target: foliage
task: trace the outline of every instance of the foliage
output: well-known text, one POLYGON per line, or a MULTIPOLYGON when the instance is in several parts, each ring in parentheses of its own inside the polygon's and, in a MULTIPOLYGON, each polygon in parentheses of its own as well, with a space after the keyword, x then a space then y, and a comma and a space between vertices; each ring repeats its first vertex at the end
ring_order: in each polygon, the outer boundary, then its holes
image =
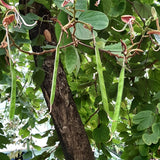
MULTIPOLYGON (((101 0, 99 4, 95 7, 96 0, 87 1, 78 0, 74 3, 69 2, 66 6, 62 6, 63 0, 54 0, 54 5, 51 5, 49 0, 43 2, 38 0, 33 0, 28 2, 28 7, 34 2, 41 3, 55 15, 56 12, 57 20, 55 26, 56 37, 60 41, 57 47, 45 45, 45 36, 40 34, 31 42, 27 31, 33 27, 28 27, 23 24, 19 30, 15 26, 15 21, 7 26, 9 31, 12 55, 10 57, 6 57, 7 48, 1 44, 0 51, 0 100, 5 106, 4 112, 0 113, 2 118, 0 124, 0 147, 4 148, 7 143, 14 143, 15 136, 18 136, 18 141, 30 146, 38 150, 42 149, 35 143, 34 138, 43 139, 41 138, 48 137, 47 146, 51 147, 49 151, 45 150, 42 155, 45 159, 54 153, 55 158, 63 159, 62 150, 57 142, 59 141, 56 132, 49 129, 40 133, 34 133, 31 131, 38 126, 45 123, 50 124, 50 119, 41 95, 40 86, 43 80, 44 76, 42 65, 45 55, 40 56, 38 63, 38 67, 35 67, 33 57, 24 53, 31 53, 31 43, 42 45, 44 49, 49 49, 44 53, 49 53, 50 48, 55 49, 63 62, 69 84, 80 115, 90 142, 92 147, 97 150, 95 153, 96 158, 100 160, 109 158, 114 153, 123 159, 127 160, 131 159, 135 160, 140 159, 146 160, 160 158, 160 76, 159 39, 160 31, 159 24, 160 4, 152 0, 118 0, 101 0), (11 74, 9 66, 8 58, 12 58, 16 75, 16 104, 15 113, 13 121, 9 121, 9 112, 11 92, 11 74), (131 15, 132 19, 125 23, 121 17, 123 15, 131 15), (70 43, 67 48, 60 48, 70 43), (63 35, 59 34, 63 31, 63 35), (118 106, 118 110, 114 107, 118 106), (2 122, 4 128, 1 127, 2 122)), ((1 31, 0 41, 5 43, 4 38, 7 29, 3 26, 3 21, 6 14, 7 10, 4 6, 0 6, 0 33, 1 31)), ((23 16, 27 23, 32 24, 34 20, 44 21, 33 13, 23 16)), ((31 156, 30 148, 27 155, 31 156)), ((10 0, 7 2, 14 2, 10 0)))

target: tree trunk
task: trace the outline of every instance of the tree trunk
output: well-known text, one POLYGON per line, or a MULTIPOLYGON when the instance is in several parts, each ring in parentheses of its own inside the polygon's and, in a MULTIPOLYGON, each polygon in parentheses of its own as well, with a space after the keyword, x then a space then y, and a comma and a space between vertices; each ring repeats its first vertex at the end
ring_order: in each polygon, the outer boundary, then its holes
MULTIPOLYGON (((83 125, 82 123, 78 112, 70 90, 62 64, 61 65, 61 61, 59 64, 57 76, 56 92, 55 97, 54 103, 52 107, 51 117, 52 117, 55 128, 58 134, 59 138, 64 154, 66 160, 93 160, 94 156, 90 146, 90 144, 83 125)), ((47 56, 46 57, 42 66, 45 72, 45 77, 41 87, 42 89, 43 94, 45 98, 48 108, 49 110, 50 103, 49 99, 51 91, 52 79, 54 64, 54 59, 55 57, 53 52, 53 55, 47 56)), ((38 25, 30 31, 30 36, 31 40, 36 37, 38 33, 44 34, 43 33, 44 30, 47 29, 52 33, 52 40, 55 41, 55 38, 53 26, 47 23, 38 23, 38 25)), ((33 5, 32 11, 38 15, 42 17, 47 17, 48 20, 50 18, 50 14, 48 10, 43 6, 41 4, 35 3, 33 5)), ((34 46, 33 51, 38 52, 42 51, 41 50, 40 46, 34 46)), ((27 8, 24 10, 20 12, 23 14, 25 14, 31 11, 27 8)), ((26 5, 26 0, 20 0, 20 4, 26 5)), ((35 65, 37 62, 37 56, 35 56, 35 65)))

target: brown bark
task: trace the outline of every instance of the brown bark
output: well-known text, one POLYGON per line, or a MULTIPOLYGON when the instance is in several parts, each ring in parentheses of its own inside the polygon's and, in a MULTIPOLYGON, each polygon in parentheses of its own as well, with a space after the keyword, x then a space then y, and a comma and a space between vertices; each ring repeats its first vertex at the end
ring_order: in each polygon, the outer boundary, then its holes
MULTIPOLYGON (((54 105, 53 103, 51 115, 54 125, 59 137, 60 141, 64 154, 66 160, 93 160, 94 158, 93 153, 90 146, 89 141, 82 123, 71 93, 62 64, 60 62, 58 70, 57 77, 56 91, 54 105)), ((54 52, 52 56, 46 56, 45 60, 44 61, 43 68, 45 72, 45 78, 42 85, 42 91, 44 95, 48 108, 48 110, 50 105, 49 103, 49 99, 51 90, 52 80, 52 76, 54 64, 54 52)), ((38 23, 38 24, 35 28, 30 31, 30 35, 31 39, 35 38, 39 32, 39 30, 41 34, 46 29, 47 29, 52 32, 52 38, 55 42, 54 30, 53 32, 53 27, 50 27, 50 25, 45 23, 43 24, 38 23)), ((42 6, 40 4, 34 3, 34 9, 35 9, 34 13, 35 13, 42 17, 44 16, 44 14, 48 16, 49 15, 48 10, 47 10, 42 6)), ((33 50, 38 52, 42 50, 41 49, 40 46, 35 46, 34 45, 33 50)), ((20 0, 20 4, 25 4, 26 2, 27 1, 20 0)), ((29 9, 23 10, 24 14, 29 12, 29 9)), ((35 64, 36 62, 37 56, 36 58, 35 56, 35 64)))

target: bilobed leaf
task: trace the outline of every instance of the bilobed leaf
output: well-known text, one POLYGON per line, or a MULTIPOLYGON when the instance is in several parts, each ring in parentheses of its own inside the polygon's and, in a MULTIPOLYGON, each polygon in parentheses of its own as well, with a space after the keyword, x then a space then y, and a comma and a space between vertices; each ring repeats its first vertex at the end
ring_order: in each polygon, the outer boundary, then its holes
POLYGON ((133 2, 136 9, 141 16, 141 17, 145 18, 149 18, 151 15, 152 17, 151 12, 151 6, 147 4, 141 3, 137 1, 135 1, 133 2))
POLYGON ((108 18, 104 13, 97 11, 87 10, 89 11, 82 12, 79 17, 78 20, 89 24, 93 27, 93 29, 97 30, 101 30, 106 28, 107 27, 109 23, 109 19, 108 18))
POLYGON ((115 50, 115 54, 116 54, 120 53, 118 54, 122 53, 122 47, 120 42, 118 43, 117 43, 105 46, 105 49, 108 50, 109 50, 114 53, 115 50))
POLYGON ((153 144, 157 144, 160 138, 160 122, 158 123, 154 123, 152 126, 152 131, 153 133, 152 134, 148 134, 148 133, 143 134, 142 138, 145 143, 145 144, 150 145, 153 143, 153 144))
POLYGON ((126 8, 126 0, 117 0, 119 1, 115 0, 112 0, 111 3, 111 7, 109 11, 108 15, 112 17, 118 17, 118 16, 123 14, 126 8))
MULTIPOLYGON (((85 0, 77 0, 76 5, 76 9, 78 10, 83 10, 81 11, 87 10, 87 1, 85 0)), ((65 7, 61 7, 62 4, 64 0, 55 0, 54 2, 58 7, 59 8, 69 14, 72 15, 72 13, 67 10, 66 7, 69 6, 73 6, 73 4, 72 3, 68 3, 65 7)), ((81 12, 79 11, 76 13, 76 17, 78 17, 81 12)))
POLYGON ((160 121, 159 123, 154 123, 152 126, 152 130, 154 134, 155 132, 160 139, 160 121))
POLYGON ((137 114, 133 117, 133 123, 137 124, 138 125, 137 130, 140 131, 141 131, 148 128, 153 124, 154 120, 154 116, 155 116, 153 112, 149 110, 145 110, 147 111, 142 111, 137 114))
POLYGON ((73 72, 74 69, 77 69, 77 73, 78 73, 80 66, 80 60, 79 55, 77 49, 71 46, 72 47, 68 47, 66 50, 65 57, 66 68, 69 74, 73 72))
MULTIPOLYGON (((79 39, 84 40, 88 40, 93 39, 93 35, 92 34, 90 30, 89 32, 89 29, 84 28, 83 24, 79 23, 76 24, 76 29, 75 36, 79 39)), ((93 31, 94 37, 97 37, 97 32, 95 31, 93 31)), ((73 33, 73 28, 74 27, 70 28, 71 33, 73 33)))
POLYGON ((103 11, 105 14, 109 14, 108 13, 110 9, 112 4, 112 0, 104 0, 101 2, 103 5, 103 11), (107 4, 107 5, 106 6, 106 4, 107 4))
POLYGON ((109 128, 104 124, 100 124, 100 126, 99 126, 95 129, 94 129, 93 133, 93 137, 96 142, 99 143, 103 143, 109 140, 109 128))
POLYGON ((159 138, 158 138, 156 134, 152 133, 154 134, 150 134, 147 133, 143 134, 142 138, 145 144, 150 145, 153 143, 154 144, 158 143, 159 138))

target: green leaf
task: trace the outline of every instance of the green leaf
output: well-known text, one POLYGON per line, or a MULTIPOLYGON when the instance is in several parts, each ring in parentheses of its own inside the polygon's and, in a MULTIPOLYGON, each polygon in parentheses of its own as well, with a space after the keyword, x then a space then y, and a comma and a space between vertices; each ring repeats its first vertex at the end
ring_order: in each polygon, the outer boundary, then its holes
POLYGON ((32 158, 32 152, 30 151, 27 152, 23 154, 23 159, 28 159, 32 158))
MULTIPOLYGON (((68 22, 68 14, 67 14, 63 11, 61 11, 58 15, 57 19, 60 21, 63 26, 67 24, 68 22)), ((70 34, 70 32, 68 29, 69 36, 68 34, 68 38, 66 34, 63 34, 61 42, 60 46, 61 45, 63 45, 61 46, 66 45, 71 42, 72 42, 72 38, 70 34)), ((61 27, 57 22, 55 25, 55 32, 57 40, 58 40, 61 32, 61 27)))
POLYGON ((37 36, 35 36, 37 37, 33 39, 32 42, 32 46, 43 46, 45 39, 44 35, 37 34, 39 35, 37 36))
POLYGON ((133 2, 135 7, 137 11, 140 15, 141 17, 145 18, 149 18, 151 15, 152 17, 151 12, 151 6, 147 4, 141 3, 137 1, 135 1, 133 2))
MULTIPOLYGON (((69 14, 72 15, 72 13, 67 10, 66 7, 69 6, 73 6, 73 4, 72 3, 68 3, 65 7, 61 7, 62 4, 64 0, 55 0, 54 2, 58 7, 59 8, 69 14)), ((76 5, 76 9, 79 10, 87 10, 87 1, 85 0, 77 0, 76 5)), ((77 18, 81 12, 79 11, 77 11, 76 16, 77 18)))
POLYGON ((133 160, 143 160, 145 159, 140 156, 136 156, 136 158, 135 156, 133 160))
POLYGON ((41 85, 44 79, 45 75, 44 70, 40 68, 36 68, 32 76, 33 80, 34 84, 35 82, 36 88, 39 88, 41 85))
POLYGON ((36 145, 33 143, 30 145, 34 146, 32 147, 39 151, 41 151, 41 147, 37 145, 36 145))
POLYGON ((26 94, 28 98, 32 99, 36 97, 35 94, 35 89, 31 87, 28 87, 26 90, 26 94))
POLYGON ((31 117, 28 122, 28 123, 31 127, 32 128, 36 127, 35 126, 35 121, 36 121, 34 117, 31 117))
POLYGON ((105 46, 105 48, 103 49, 111 51, 113 54, 117 54, 122 56, 122 47, 120 42, 118 43, 117 43, 105 46))
POLYGON ((0 128, 0 134, 4 134, 3 130, 0 128))
MULTIPOLYGON (((160 91, 158 92, 154 95, 153 100, 160 100, 160 91)), ((158 105, 157 104, 157 106, 158 106, 158 105)))
POLYGON ((126 0, 122 0, 116 1, 118 0, 112 0, 111 3, 111 7, 109 11, 108 15, 112 17, 117 17, 123 14, 126 8, 126 0))
POLYGON ((0 128, 3 128, 3 126, 1 122, 0 124, 0 128))
POLYGON ((41 139, 43 137, 39 134, 32 134, 33 137, 39 139, 41 139))
POLYGON ((144 111, 142 111, 137 114, 133 117, 133 123, 138 124, 137 130, 140 131, 141 131, 150 127, 153 123, 155 119, 155 115, 152 111, 148 110, 144 111))
POLYGON ((34 0, 34 1, 43 5, 44 6, 45 6, 49 11, 51 6, 50 5, 50 1, 48 0, 43 1, 41 0, 34 0))
POLYGON ((150 134, 146 133, 142 135, 142 138, 145 143, 145 144, 150 145, 153 143, 153 144, 157 144, 159 139, 157 136, 158 135, 154 133, 152 134, 150 134))
POLYGON ((8 155, 1 152, 0 153, 0 159, 3 160, 9 160, 11 159, 7 156, 8 155))
MULTIPOLYGON (((21 15, 24 20, 27 24, 33 24, 36 20, 40 19, 38 18, 40 17, 33 13, 29 13, 27 14, 24 16, 25 15, 21 15)), ((26 31, 33 28, 34 26, 35 28, 35 25, 30 27, 31 26, 26 26, 22 23, 21 27, 15 27, 11 26, 10 30, 13 32, 24 33, 28 32, 26 31)))
POLYGON ((19 131, 19 135, 23 137, 21 138, 25 138, 30 135, 30 131, 27 129, 22 129, 22 127, 19 131))
POLYGON ((160 139, 160 121, 159 123, 155 123, 152 125, 152 129, 153 133, 157 134, 157 135, 160 139))
POLYGON ((126 132, 127 130, 127 125, 123 123, 118 123, 117 127, 117 131, 120 132, 126 132))
POLYGON ((4 48, 0 48, 0 56, 3 55, 7 54, 6 53, 6 52, 4 48))
POLYGON ((46 46, 41 46, 41 48, 47 50, 56 48, 56 46, 50 45, 44 45, 46 46))
POLYGON ((103 143, 108 141, 109 139, 109 129, 105 124, 101 124, 95 129, 94 129, 93 133, 93 137, 96 142, 99 143, 103 143))
POLYGON ((154 0, 140 0, 141 3, 152 4, 154 3, 154 0))
MULTIPOLYGON (((84 28, 83 24, 79 23, 76 24, 76 29, 75 36, 79 39, 84 40, 88 40, 93 39, 93 35, 92 35, 91 31, 87 30, 89 29, 84 28)), ((97 32, 95 31, 93 31, 94 37, 97 37, 97 32)), ((71 33, 73 33, 73 28, 74 27, 70 28, 71 33)))
POLYGON ((102 1, 103 7, 103 11, 107 16, 108 14, 108 13, 111 8, 112 4, 112 0, 104 0, 102 1), (107 5, 106 6, 106 4, 107 4, 107 5))
POLYGON ((109 120, 105 111, 104 110, 100 110, 98 114, 100 121, 100 123, 106 124, 107 125, 109 121, 109 120))
POLYGON ((78 52, 76 48, 71 46, 69 47, 67 47, 65 55, 65 60, 66 68, 69 74, 73 72, 74 70, 75 69, 76 69, 76 73, 78 73, 80 66, 80 60, 78 52))
POLYGON ((88 10, 86 11, 81 13, 78 19, 78 20, 92 25, 93 27, 93 29, 97 30, 101 30, 106 28, 107 27, 109 23, 109 19, 108 18, 104 13, 97 11, 88 10))
POLYGON ((155 123, 152 125, 152 129, 153 133, 152 134, 148 134, 148 133, 143 134, 142 138, 145 143, 145 144, 150 145, 153 143, 153 144, 157 144, 160 138, 160 121, 159 123, 155 123))
POLYGON ((39 155, 33 156, 35 157, 31 159, 33 160, 43 160, 48 159, 48 158, 50 155, 51 154, 47 151, 44 152, 39 155))
POLYGON ((64 159, 64 155, 62 149, 63 148, 59 145, 56 149, 55 153, 54 154, 59 160, 63 160, 64 159))
POLYGON ((139 151, 142 157, 143 156, 147 156, 148 155, 148 151, 149 151, 147 146, 145 145, 140 145, 139 147, 139 151))
POLYGON ((100 47, 101 49, 105 48, 105 46, 106 42, 108 41, 102 38, 98 38, 97 36, 96 41, 96 43, 99 49, 100 47))
POLYGON ((38 124, 42 124, 48 121, 48 117, 46 117, 44 118, 39 121, 38 120, 38 124))
POLYGON ((160 103, 157 104, 158 112, 160 115, 160 103))
POLYGON ((48 146, 52 146, 56 144, 59 140, 57 133, 54 131, 53 136, 49 137, 48 136, 47 144, 48 146))
POLYGON ((6 148, 5 145, 10 143, 11 142, 7 139, 9 138, 4 137, 6 136, 0 135, 0 149, 6 148))

